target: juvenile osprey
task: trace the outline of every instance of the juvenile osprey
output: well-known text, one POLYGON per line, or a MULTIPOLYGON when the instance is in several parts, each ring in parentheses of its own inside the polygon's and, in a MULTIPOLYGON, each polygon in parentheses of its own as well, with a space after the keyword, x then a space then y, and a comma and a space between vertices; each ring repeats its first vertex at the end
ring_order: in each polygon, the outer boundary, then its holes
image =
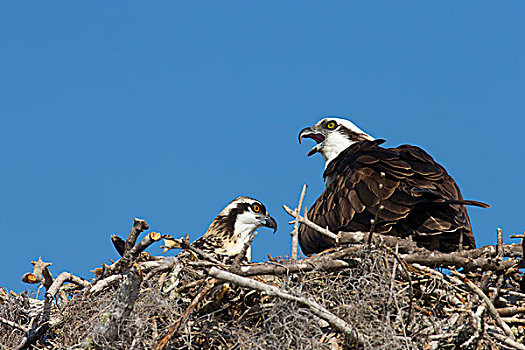
MULTIPOLYGON (((332 232, 345 231, 349 232, 356 231, 368 232, 376 218, 374 232, 401 237, 411 237, 421 246, 446 252, 457 250, 461 240, 466 248, 475 248, 475 242, 465 205, 474 205, 487 208, 487 204, 475 201, 464 200, 456 183, 443 167, 434 161, 432 157, 419 147, 408 145, 403 145, 396 148, 384 148, 380 146, 385 140, 375 139, 361 130, 350 121, 337 118, 325 118, 313 126, 303 129, 299 134, 299 142, 304 138, 311 138, 318 143, 309 151, 308 156, 320 152, 326 163, 324 174, 326 189, 308 212, 308 218, 320 226, 329 228, 332 232)), ((333 246, 336 242, 302 224, 299 230, 299 242, 304 253, 308 255, 322 251, 333 246)))
MULTIPOLYGON (((277 229, 277 224, 275 220, 269 216, 265 206, 259 201, 252 198, 242 196, 235 199, 224 208, 213 221, 210 225, 206 233, 191 244, 192 245, 221 260, 232 258, 239 254, 253 232, 258 228, 262 226, 274 229, 274 234, 277 229)), ((250 250, 248 250, 246 258, 250 261, 250 250)))

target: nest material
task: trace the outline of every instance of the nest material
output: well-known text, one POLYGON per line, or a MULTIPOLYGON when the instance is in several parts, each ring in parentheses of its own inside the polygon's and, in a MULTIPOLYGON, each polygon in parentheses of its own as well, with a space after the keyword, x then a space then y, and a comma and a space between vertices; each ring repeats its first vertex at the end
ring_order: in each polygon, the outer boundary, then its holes
MULTIPOLYGON (((521 256, 504 260, 505 251, 516 253, 502 245, 475 258, 491 259, 488 270, 472 269, 439 271, 418 263, 406 263, 403 253, 377 242, 369 246, 342 246, 318 256, 299 261, 272 259, 264 264, 232 265, 217 264, 198 252, 163 258, 144 255, 137 249, 132 253, 125 253, 126 264, 118 262, 98 272, 100 277, 89 283, 68 274, 62 274, 54 280, 42 277, 50 264, 36 262, 35 267, 42 275, 34 278, 47 288, 44 301, 25 294, 18 295, 0 290, 0 348, 5 349, 200 349, 524 349, 525 296, 522 292, 521 256), (500 264, 511 268, 498 269, 492 260, 499 260, 500 264)), ((150 234, 137 245, 144 248, 158 240, 159 236, 150 234)))

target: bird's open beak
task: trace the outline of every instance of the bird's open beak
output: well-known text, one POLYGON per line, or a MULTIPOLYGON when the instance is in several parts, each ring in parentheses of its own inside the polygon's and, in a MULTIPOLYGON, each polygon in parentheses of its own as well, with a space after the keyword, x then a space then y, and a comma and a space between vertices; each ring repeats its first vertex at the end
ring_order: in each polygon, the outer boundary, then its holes
POLYGON ((307 156, 311 156, 316 153, 320 150, 322 146, 322 142, 325 140, 325 136, 321 133, 317 131, 314 127, 307 127, 300 131, 298 138, 300 144, 302 138, 310 138, 316 141, 318 143, 308 152, 307 156))
POLYGON ((271 217, 267 215, 261 215, 258 219, 262 225, 263 226, 274 229, 274 233, 276 232, 277 228, 277 224, 275 220, 271 217))

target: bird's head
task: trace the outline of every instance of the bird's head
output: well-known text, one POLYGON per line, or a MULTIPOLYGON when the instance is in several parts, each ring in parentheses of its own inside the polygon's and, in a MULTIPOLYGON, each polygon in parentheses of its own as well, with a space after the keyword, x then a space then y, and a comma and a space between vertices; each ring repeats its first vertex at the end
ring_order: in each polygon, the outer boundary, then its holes
POLYGON ((242 196, 235 199, 227 205, 215 219, 208 230, 207 234, 213 233, 217 234, 230 236, 233 238, 241 238, 242 241, 259 227, 268 227, 274 229, 274 234, 277 229, 277 223, 268 213, 266 207, 259 201, 249 197, 242 196))
POLYGON ((299 133, 299 144, 302 138, 311 138, 318 143, 308 152, 308 157, 318 152, 322 155, 327 164, 336 157, 344 150, 354 143, 359 141, 368 140, 374 140, 374 138, 364 132, 349 120, 332 117, 328 117, 321 120, 313 126, 305 128, 299 133))

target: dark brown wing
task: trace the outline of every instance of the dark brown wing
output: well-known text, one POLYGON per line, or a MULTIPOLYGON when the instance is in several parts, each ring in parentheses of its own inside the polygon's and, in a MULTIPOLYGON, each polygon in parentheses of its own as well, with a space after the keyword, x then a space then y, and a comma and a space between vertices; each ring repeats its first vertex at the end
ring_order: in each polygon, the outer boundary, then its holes
MULTIPOLYGON (((384 140, 359 142, 349 147, 328 165, 324 177, 330 177, 332 181, 308 212, 308 218, 322 227, 328 227, 332 232, 345 231, 370 231, 372 218, 379 217, 375 227, 375 232, 395 235, 401 237, 411 236, 422 245, 434 249, 448 251, 457 250, 460 235, 463 234, 463 245, 475 248, 475 242, 470 223, 459 188, 443 167, 438 164, 424 151, 418 147, 406 145, 391 149, 386 149, 379 146, 384 140)), ((302 224, 299 230, 299 241, 304 254, 316 253, 333 246, 334 242, 302 224)))

